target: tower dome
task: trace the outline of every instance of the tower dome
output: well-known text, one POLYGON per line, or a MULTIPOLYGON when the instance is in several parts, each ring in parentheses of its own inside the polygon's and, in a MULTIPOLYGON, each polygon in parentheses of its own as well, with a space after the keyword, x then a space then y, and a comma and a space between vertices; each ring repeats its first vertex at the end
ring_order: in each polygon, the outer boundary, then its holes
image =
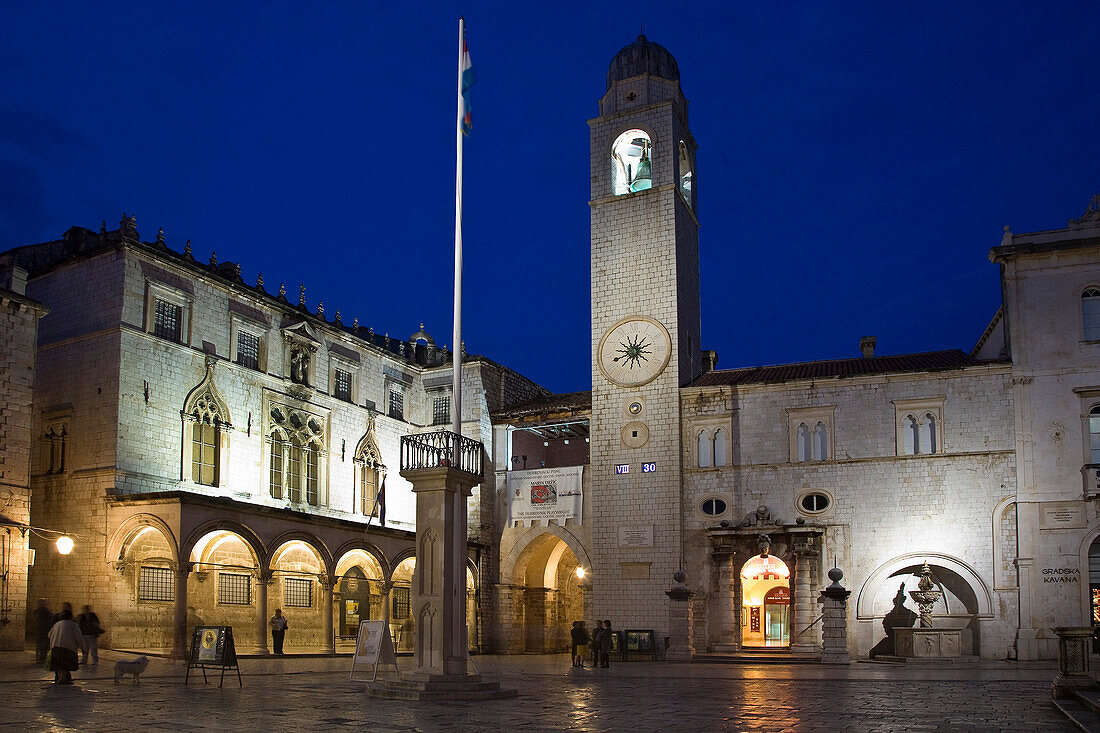
POLYGON ((624 47, 613 57, 607 75, 607 90, 615 82, 644 74, 648 74, 671 81, 678 81, 680 77, 677 62, 670 52, 661 45, 647 40, 644 34, 640 34, 635 42, 624 47))

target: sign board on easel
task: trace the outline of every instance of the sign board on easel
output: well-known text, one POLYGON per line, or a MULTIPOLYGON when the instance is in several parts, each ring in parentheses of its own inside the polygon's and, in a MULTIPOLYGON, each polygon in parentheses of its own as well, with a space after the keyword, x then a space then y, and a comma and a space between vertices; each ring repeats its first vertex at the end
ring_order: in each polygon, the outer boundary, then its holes
POLYGON ((185 678, 185 686, 188 682, 190 669, 198 667, 203 671, 204 685, 207 681, 206 668, 211 667, 221 669, 219 688, 224 683, 224 673, 226 669, 235 669, 238 675, 239 686, 243 686, 232 633, 232 626, 198 626, 193 629, 192 639, 185 678))
POLYGON ((360 622, 355 649, 352 660, 351 679, 355 679, 356 672, 372 670, 371 682, 378 680, 379 666, 392 667, 392 671, 398 680, 400 679, 393 642, 387 623, 383 620, 368 620, 360 622))

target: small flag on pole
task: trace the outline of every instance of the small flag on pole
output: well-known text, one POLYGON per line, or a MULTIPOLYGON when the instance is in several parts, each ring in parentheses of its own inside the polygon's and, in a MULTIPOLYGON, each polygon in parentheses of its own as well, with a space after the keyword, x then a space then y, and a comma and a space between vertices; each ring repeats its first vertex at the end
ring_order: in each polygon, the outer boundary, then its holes
POLYGON ((470 99, 470 90, 476 81, 476 77, 473 69, 464 32, 461 65, 461 75, 462 85, 461 89, 462 111, 460 122, 461 130, 464 135, 469 135, 472 128, 472 109, 470 99))
POLYGON ((382 483, 377 496, 376 506, 378 510, 380 526, 385 527, 386 506, 385 503, 385 476, 383 476, 382 483))

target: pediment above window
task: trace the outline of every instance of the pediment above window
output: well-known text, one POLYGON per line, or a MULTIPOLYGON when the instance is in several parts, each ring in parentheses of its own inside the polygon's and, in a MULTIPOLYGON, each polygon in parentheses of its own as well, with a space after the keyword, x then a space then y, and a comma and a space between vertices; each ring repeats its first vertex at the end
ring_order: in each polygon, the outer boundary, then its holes
POLYGON ((316 352, 323 342, 319 334, 305 321, 298 322, 298 323, 281 328, 284 340, 290 343, 295 343, 306 347, 312 352, 316 352))

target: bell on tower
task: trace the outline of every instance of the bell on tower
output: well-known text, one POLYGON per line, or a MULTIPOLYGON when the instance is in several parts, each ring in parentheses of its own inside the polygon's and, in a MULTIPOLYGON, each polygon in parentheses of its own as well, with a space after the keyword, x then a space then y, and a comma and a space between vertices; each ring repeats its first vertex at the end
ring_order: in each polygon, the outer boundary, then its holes
POLYGON ((651 162, 652 148, 650 136, 641 129, 633 129, 620 134, 612 147, 612 177, 615 196, 652 188, 652 166, 651 162))

